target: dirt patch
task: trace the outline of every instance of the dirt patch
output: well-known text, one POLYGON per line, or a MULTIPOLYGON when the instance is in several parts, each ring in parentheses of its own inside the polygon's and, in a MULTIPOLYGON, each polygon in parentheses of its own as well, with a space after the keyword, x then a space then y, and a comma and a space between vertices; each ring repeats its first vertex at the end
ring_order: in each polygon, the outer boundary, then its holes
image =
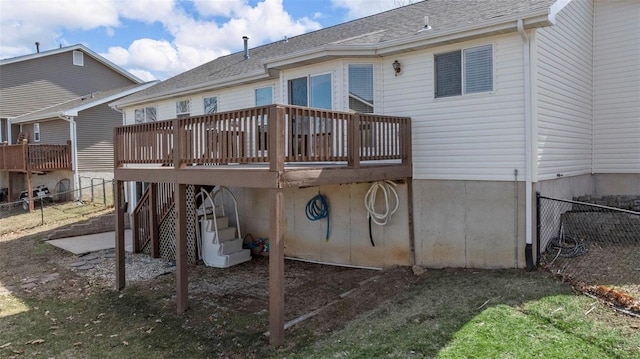
MULTIPOLYGON (((313 264, 299 261, 287 260, 285 264, 285 322, 316 310, 315 316, 294 327, 314 333, 321 333, 337 329, 359 314, 375 307, 401 290, 409 286, 419 278, 408 268, 396 267, 382 271, 313 264)), ((30 236, 21 235, 0 237, 0 296, 4 293, 24 298, 43 299, 47 298, 72 299, 113 290, 115 281, 115 258, 112 250, 96 252, 86 256, 77 256, 51 246, 40 240, 46 233, 30 236)), ((215 335, 215 330, 227 330, 223 327, 210 326, 219 318, 229 317, 228 313, 249 314, 252 322, 246 326, 268 328, 268 257, 259 256, 246 263, 225 269, 210 268, 203 265, 189 266, 189 309, 183 316, 189 327, 202 331, 204 335, 215 335)), ((161 259, 154 259, 142 254, 126 254, 127 287, 135 289, 136 295, 156 300, 172 316, 175 312, 175 263, 161 259)))

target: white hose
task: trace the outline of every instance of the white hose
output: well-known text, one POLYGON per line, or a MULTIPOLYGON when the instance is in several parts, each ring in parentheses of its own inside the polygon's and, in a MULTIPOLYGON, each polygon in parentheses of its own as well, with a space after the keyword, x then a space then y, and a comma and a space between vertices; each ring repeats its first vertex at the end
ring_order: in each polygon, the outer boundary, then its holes
POLYGON ((368 213, 368 218, 371 218, 373 222, 379 225, 386 225, 397 210, 399 206, 399 200, 397 192, 395 188, 397 185, 393 182, 388 180, 382 181, 374 182, 366 193, 364 201, 365 207, 368 213), (384 198, 384 212, 379 213, 375 211, 375 205, 378 191, 382 191, 384 198), (395 201, 396 202, 392 210, 390 206, 390 192, 393 196, 395 201))

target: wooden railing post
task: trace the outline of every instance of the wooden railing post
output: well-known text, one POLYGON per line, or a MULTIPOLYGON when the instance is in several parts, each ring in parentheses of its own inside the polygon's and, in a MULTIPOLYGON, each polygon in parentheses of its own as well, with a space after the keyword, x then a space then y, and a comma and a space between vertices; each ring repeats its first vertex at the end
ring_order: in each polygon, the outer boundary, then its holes
POLYGON ((173 147, 172 151, 173 159, 173 164, 174 168, 178 168, 182 167, 183 145, 183 132, 179 127, 179 123, 180 123, 179 119, 173 119, 173 147))
POLYGON ((268 135, 269 137, 268 152, 270 167, 270 171, 275 172, 280 172, 284 170, 284 159, 285 155, 284 148, 284 139, 285 133, 284 129, 285 119, 285 113, 284 109, 275 105, 269 108, 268 117, 268 135))
POLYGON ((351 121, 348 125, 348 130, 349 132, 347 137, 348 145, 347 149, 348 153, 348 166, 352 168, 360 168, 360 150, 361 144, 360 121, 360 116, 357 112, 351 117, 351 121))
POLYGON ((140 251, 140 232, 139 228, 140 228, 139 214, 134 211, 134 215, 132 217, 132 225, 131 223, 133 237, 132 238, 133 249, 133 253, 139 253, 140 251))
POLYGON ((149 224, 151 247, 151 256, 154 258, 158 258, 160 255, 158 225, 159 225, 158 216, 158 183, 151 183, 150 186, 149 209, 149 213, 150 217, 149 224))
POLYGON ((411 122, 409 118, 404 118, 402 121, 402 129, 401 131, 403 140, 402 153, 402 163, 405 165, 410 165, 412 162, 412 135, 411 122))

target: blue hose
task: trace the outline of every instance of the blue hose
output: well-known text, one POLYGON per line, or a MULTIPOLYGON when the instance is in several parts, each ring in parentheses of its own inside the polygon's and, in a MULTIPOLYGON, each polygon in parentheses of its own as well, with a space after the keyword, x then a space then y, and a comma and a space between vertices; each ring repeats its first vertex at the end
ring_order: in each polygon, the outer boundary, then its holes
POLYGON ((329 240, 330 228, 329 209, 326 197, 320 194, 318 194, 311 199, 306 205, 306 210, 305 210, 307 218, 312 221, 316 221, 325 218, 327 219, 327 223, 326 236, 325 240, 328 241, 329 240))

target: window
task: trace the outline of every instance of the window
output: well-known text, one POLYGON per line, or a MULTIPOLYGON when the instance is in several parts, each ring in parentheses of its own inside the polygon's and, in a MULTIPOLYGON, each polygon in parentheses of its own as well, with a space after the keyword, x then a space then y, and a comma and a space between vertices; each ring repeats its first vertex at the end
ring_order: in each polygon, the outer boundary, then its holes
POLYGON ((190 100, 182 100, 176 102, 176 117, 178 118, 189 117, 190 115, 190 100))
POLYGON ((33 126, 34 138, 34 142, 40 142, 41 137, 40 136, 40 130, 39 123, 34 123, 33 126))
POLYGON ((288 81, 289 97, 289 104, 301 106, 328 109, 332 109, 332 93, 331 74, 323 74, 320 75, 305 77, 294 79, 288 81))
POLYGON ((217 113, 218 111, 218 106, 217 97, 205 97, 204 100, 204 114, 210 114, 217 113))
POLYGON ((373 64, 348 64, 349 88, 349 109, 357 112, 368 113, 374 113, 373 80, 373 64))
POLYGON ((73 51, 73 65, 79 66, 83 66, 83 52, 79 51, 73 51))
POLYGON ((256 89, 255 92, 255 104, 257 107, 260 106, 264 106, 268 105, 273 104, 273 90, 271 86, 267 87, 265 87, 256 89))
POLYGON ((493 45, 486 45, 480 47, 470 48, 437 55, 434 56, 435 68, 435 98, 441 97, 458 96, 458 95, 493 91, 493 45))
POLYGON ((153 122, 157 120, 156 109, 156 107, 148 107, 144 108, 134 110, 135 118, 135 123, 153 122))

